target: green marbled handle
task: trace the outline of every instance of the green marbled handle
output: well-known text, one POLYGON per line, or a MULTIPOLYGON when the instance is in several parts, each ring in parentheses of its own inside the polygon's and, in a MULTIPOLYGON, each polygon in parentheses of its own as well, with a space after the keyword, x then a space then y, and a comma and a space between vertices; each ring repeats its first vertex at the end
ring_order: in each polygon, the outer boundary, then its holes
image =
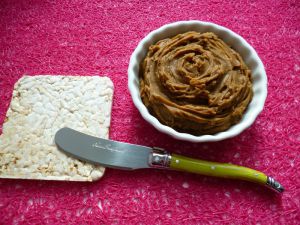
POLYGON ((195 159, 175 154, 172 154, 171 157, 170 168, 176 170, 189 172, 204 175, 218 177, 234 179, 243 180, 252 182, 265 185, 267 184, 268 176, 261 172, 248 168, 240 166, 224 163, 210 162, 202 160, 195 159))

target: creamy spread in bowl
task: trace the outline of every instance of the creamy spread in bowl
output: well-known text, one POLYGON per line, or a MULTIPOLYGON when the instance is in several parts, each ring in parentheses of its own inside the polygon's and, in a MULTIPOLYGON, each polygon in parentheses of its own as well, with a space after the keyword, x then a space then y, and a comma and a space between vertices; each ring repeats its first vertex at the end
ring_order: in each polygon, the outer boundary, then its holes
POLYGON ((252 98, 253 95, 251 77, 251 72, 239 54, 225 43, 213 33, 209 32, 203 33, 193 31, 179 34, 174 37, 161 40, 150 46, 147 54, 140 67, 140 93, 143 102, 153 116, 155 116, 161 123, 171 127, 180 132, 186 132, 194 135, 213 134, 226 130, 234 124, 238 123, 252 98))
POLYGON ((225 27, 210 22, 191 20, 189 21, 180 21, 164 25, 146 35, 138 44, 131 56, 128 68, 128 87, 134 104, 142 117, 159 131, 176 139, 194 142, 205 142, 218 141, 237 136, 252 125, 263 109, 267 94, 267 78, 263 63, 253 47, 240 35, 225 27), (220 41, 214 40, 210 46, 216 52, 215 46, 226 45, 223 50, 227 51, 223 57, 219 55, 212 60, 213 53, 205 53, 207 46, 193 47, 206 41, 192 43, 193 38, 187 37, 186 43, 181 46, 181 50, 174 51, 173 46, 163 46, 186 33, 193 35, 194 31, 204 39, 208 39, 209 35, 217 37, 220 41), (150 83, 149 77, 152 69, 162 68, 161 61, 168 65, 154 77, 156 83, 150 83), (193 50, 182 50, 190 44, 193 50), (242 73, 238 79, 236 74, 231 73, 242 73), (208 73, 215 78, 208 78, 208 73))

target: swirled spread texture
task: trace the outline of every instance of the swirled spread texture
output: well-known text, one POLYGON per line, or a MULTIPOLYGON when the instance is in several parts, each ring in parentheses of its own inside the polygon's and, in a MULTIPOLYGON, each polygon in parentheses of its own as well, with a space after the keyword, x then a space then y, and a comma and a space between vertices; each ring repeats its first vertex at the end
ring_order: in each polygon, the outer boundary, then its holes
POLYGON ((252 98, 253 95, 251 77, 251 72, 243 61, 240 55, 226 44, 213 33, 200 33, 192 31, 186 33, 180 34, 172 38, 161 40, 155 44, 150 46, 147 54, 141 66, 140 73, 140 90, 142 101, 149 110, 161 123, 171 127, 180 132, 185 132, 196 135, 213 134, 227 129, 234 124, 238 123, 252 98))

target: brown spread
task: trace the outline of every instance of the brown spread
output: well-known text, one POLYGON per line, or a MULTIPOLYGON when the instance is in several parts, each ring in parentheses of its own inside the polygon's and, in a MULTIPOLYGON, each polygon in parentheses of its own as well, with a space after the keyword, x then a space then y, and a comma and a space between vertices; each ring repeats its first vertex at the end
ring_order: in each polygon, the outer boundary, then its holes
POLYGON ((206 33, 188 32, 169 39, 164 39, 149 47, 149 51, 141 66, 140 75, 140 91, 142 100, 151 113, 162 123, 173 128, 178 131, 190 133, 195 135, 212 134, 225 130, 240 120, 243 114, 252 98, 251 72, 243 61, 240 55, 226 44, 213 33, 206 33))

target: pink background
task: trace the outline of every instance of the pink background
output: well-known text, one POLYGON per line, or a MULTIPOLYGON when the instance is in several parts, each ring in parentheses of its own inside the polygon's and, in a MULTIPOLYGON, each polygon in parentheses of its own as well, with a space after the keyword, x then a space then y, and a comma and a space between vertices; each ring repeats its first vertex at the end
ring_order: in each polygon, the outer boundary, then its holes
POLYGON ((287 190, 283 195, 279 195, 263 187, 245 182, 219 179, 171 171, 145 170, 131 172, 108 169, 103 179, 94 183, 81 183, 0 179, 0 224, 183 224, 299 224, 300 192, 300 146, 300 2, 296 0, 284 1, 234 1, 233 5, 224 1, 149 1, 13 1, 0 1, 0 121, 1 127, 9 104, 14 83, 24 74, 35 75, 39 74, 106 75, 112 79, 115 89, 110 135, 110 139, 151 146, 159 146, 174 152, 209 160, 234 163, 257 169, 277 178, 287 190), (210 21, 228 27, 244 37, 256 50, 264 63, 268 78, 268 95, 264 110, 252 127, 235 138, 217 143, 195 144, 175 140, 157 131, 143 120, 132 102, 127 86, 127 69, 130 56, 139 41, 149 32, 169 22, 192 19, 210 21))

